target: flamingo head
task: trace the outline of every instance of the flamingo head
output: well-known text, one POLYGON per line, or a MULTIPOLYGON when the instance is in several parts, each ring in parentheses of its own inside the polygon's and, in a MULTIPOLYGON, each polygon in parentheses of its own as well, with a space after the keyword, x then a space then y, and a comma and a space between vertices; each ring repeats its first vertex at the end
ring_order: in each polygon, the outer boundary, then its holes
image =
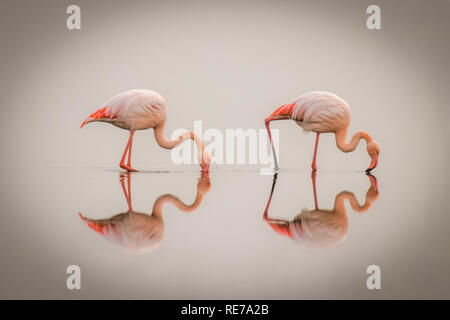
POLYGON ((367 170, 365 171, 369 172, 375 168, 377 168, 376 167, 378 163, 378 159, 380 151, 380 148, 377 142, 376 141, 372 141, 367 144, 367 151, 369 155, 371 158, 371 162, 367 170))
POLYGON ((201 151, 198 154, 198 159, 197 159, 200 164, 202 174, 207 174, 209 171, 210 165, 212 161, 212 158, 210 154, 206 149, 200 139, 192 132, 186 132, 179 136, 177 144, 179 144, 185 141, 186 140, 190 139, 194 140, 201 151))
POLYGON ((104 118, 108 116, 110 111, 108 111, 108 107, 106 106, 98 110, 93 113, 87 118, 84 121, 81 125, 80 128, 82 128, 85 124, 104 118))
POLYGON ((204 148, 203 147, 201 158, 201 165, 200 163, 202 173, 206 173, 209 172, 210 164, 212 160, 210 153, 204 148))
POLYGON ((197 186, 197 193, 203 195, 207 193, 208 193, 211 188, 211 184, 210 179, 208 173, 204 174, 202 174, 198 181, 197 186))

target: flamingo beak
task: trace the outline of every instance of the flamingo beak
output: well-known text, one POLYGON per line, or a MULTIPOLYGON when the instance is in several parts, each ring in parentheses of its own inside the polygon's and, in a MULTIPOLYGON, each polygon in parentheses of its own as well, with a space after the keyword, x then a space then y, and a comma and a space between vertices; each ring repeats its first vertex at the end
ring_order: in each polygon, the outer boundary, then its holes
POLYGON ((376 154, 372 156, 372 158, 371 162, 369 166, 366 170, 366 172, 370 172, 371 170, 375 169, 378 163, 378 154, 376 154))
POLYGON ((207 163, 203 163, 199 166, 201 166, 201 171, 202 173, 206 173, 210 171, 209 170, 210 165, 207 163))
POLYGON ((212 161, 212 159, 210 154, 203 146, 201 156, 201 162, 200 164, 202 173, 208 173, 210 168, 210 164, 212 161))
POLYGON ((103 234, 104 234, 104 229, 105 225, 98 223, 94 221, 91 221, 82 215, 80 211, 79 214, 79 215, 83 222, 84 222, 92 229, 98 233, 103 234))
POLYGON ((83 128, 84 125, 92 121, 93 120, 95 120, 93 118, 89 117, 85 120, 84 120, 80 127, 81 128, 83 128))
POLYGON ((378 185, 376 177, 370 174, 370 172, 367 172, 367 177, 368 175, 371 185, 371 190, 372 190, 376 192, 378 192, 378 185))

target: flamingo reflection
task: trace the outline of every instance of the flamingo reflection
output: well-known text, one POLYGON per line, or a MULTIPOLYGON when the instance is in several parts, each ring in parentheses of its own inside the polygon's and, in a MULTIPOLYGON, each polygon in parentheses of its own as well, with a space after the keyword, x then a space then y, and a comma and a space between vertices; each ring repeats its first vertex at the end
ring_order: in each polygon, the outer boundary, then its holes
POLYGON ((115 215, 110 218, 96 220, 87 218, 80 213, 78 214, 84 222, 92 229, 103 236, 105 239, 114 244, 134 252, 146 252, 154 250, 162 244, 164 230, 163 207, 166 203, 170 203, 176 206, 180 211, 189 212, 195 210, 201 203, 205 195, 210 189, 210 180, 208 174, 203 173, 197 184, 197 194, 193 203, 188 205, 172 194, 167 194, 159 196, 153 205, 153 209, 151 214, 137 212, 133 210, 131 198, 131 173, 120 173, 120 181, 128 206, 128 211, 115 215))
POLYGON ((369 209, 373 202, 377 200, 378 196, 378 186, 376 177, 368 173, 367 175, 370 181, 370 186, 366 194, 364 205, 359 204, 354 194, 348 191, 341 191, 335 198, 334 206, 333 210, 327 210, 319 209, 318 205, 316 189, 316 174, 314 171, 311 176, 313 188, 315 206, 315 210, 308 210, 304 209, 291 221, 269 218, 268 213, 277 178, 277 174, 275 174, 270 195, 263 217, 266 222, 278 233, 288 237, 308 247, 329 247, 338 244, 346 237, 348 230, 348 220, 344 203, 348 200, 352 209, 358 213, 362 213, 369 209))

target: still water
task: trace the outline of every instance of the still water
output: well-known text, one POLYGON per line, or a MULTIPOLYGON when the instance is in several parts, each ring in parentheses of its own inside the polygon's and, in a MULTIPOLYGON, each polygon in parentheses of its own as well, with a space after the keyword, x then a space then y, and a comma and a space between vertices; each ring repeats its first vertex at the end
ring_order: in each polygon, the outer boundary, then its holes
POLYGON ((50 167, 41 169, 24 169, 4 175, 1 233, 1 298, 67 298, 71 299, 108 298, 181 299, 252 299, 352 298, 369 299, 392 298, 450 298, 450 281, 447 275, 450 265, 448 247, 450 238, 448 209, 444 206, 448 183, 446 177, 427 172, 411 174, 405 171, 374 170, 372 177, 362 172, 319 172, 315 175, 305 171, 284 169, 276 175, 260 175, 258 170, 232 170, 224 168, 212 168, 210 175, 201 175, 197 168, 157 170, 128 174, 113 168, 87 168, 50 167), (77 264, 81 269, 81 290, 67 290, 66 285, 66 267, 77 264), (367 268, 377 264, 381 270, 381 290, 370 290, 366 288, 367 268))

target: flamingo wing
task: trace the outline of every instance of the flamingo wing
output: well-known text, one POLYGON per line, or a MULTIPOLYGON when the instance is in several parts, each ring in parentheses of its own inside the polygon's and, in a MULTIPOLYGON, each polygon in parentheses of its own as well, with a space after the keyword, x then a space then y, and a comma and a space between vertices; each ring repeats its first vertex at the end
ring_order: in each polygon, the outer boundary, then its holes
POLYGON ((104 121, 111 122, 120 127, 127 129, 139 129, 154 126, 158 120, 165 119, 165 102, 163 97, 157 93, 149 90, 141 89, 136 89, 132 90, 128 90, 113 97, 106 102, 104 106, 92 114, 82 123, 81 128, 87 123, 94 121, 104 121))

